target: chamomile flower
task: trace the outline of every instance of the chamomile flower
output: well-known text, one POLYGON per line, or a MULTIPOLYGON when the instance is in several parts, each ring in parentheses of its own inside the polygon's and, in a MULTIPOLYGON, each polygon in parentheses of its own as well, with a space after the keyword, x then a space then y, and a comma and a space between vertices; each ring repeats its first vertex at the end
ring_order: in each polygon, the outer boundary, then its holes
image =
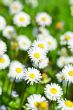
POLYGON ((0 30, 3 30, 4 29, 6 25, 6 21, 4 17, 2 16, 0 16, 0 30))
POLYGON ((0 56, 4 54, 7 50, 7 49, 6 45, 4 41, 0 40, 0 56))
POLYGON ((2 0, 2 1, 5 6, 9 6, 12 2, 14 0, 2 0))
POLYGON ((68 41, 73 38, 73 32, 66 32, 65 34, 60 37, 60 41, 61 45, 65 45, 68 44, 68 41))
POLYGON ((45 90, 45 94, 48 99, 56 101, 57 99, 61 98, 62 94, 63 94, 62 89, 58 84, 52 83, 51 84, 47 84, 45 90))
POLYGON ((72 52, 73 50, 73 38, 68 41, 68 45, 72 52))
POLYGON ((19 35, 17 38, 18 44, 20 49, 25 51, 28 50, 31 44, 31 42, 28 38, 28 37, 23 35, 19 35))
POLYGON ((10 59, 9 59, 8 55, 5 54, 1 56, 0 59, 0 69, 4 69, 8 67, 10 63, 10 59))
POLYGON ((56 49, 57 47, 57 42, 55 38, 53 38, 50 34, 49 36, 45 38, 45 40, 48 44, 49 49, 50 51, 56 49))
POLYGON ((56 76, 59 82, 65 81, 65 74, 64 74, 61 72, 60 72, 56 74, 56 76))
POLYGON ((27 80, 27 83, 30 83, 32 85, 34 83, 39 83, 41 80, 41 75, 40 71, 34 68, 28 68, 27 70, 26 68, 25 74, 25 78, 23 79, 27 80))
POLYGON ((45 42, 47 41, 41 40, 35 40, 32 45, 33 47, 38 48, 45 52, 48 52, 49 48, 47 43, 45 42))
POLYGON ((9 74, 8 74, 10 78, 15 79, 23 79, 24 77, 24 67, 20 62, 16 61, 12 61, 12 63, 10 65, 9 74))
POLYGON ((6 26, 4 30, 3 31, 3 36, 7 38, 8 39, 10 39, 15 36, 16 33, 14 27, 12 26, 6 26))
POLYGON ((46 53, 41 50, 42 49, 36 48, 30 48, 28 52, 28 54, 31 59, 35 64, 38 63, 38 62, 46 57, 46 53))
POLYGON ((58 101, 58 108, 62 110, 73 110, 73 102, 70 100, 65 99, 65 100, 62 99, 58 101))
POLYGON ((27 13, 23 12, 20 12, 14 16, 13 20, 14 24, 15 24, 19 27, 25 27, 30 24, 30 17, 27 13))
POLYGON ((65 74, 65 80, 71 83, 73 83, 73 66, 69 64, 67 65, 63 68, 62 73, 65 74))
POLYGON ((27 110, 31 110, 29 109, 36 110, 40 110, 38 109, 42 110, 46 110, 45 109, 48 105, 47 101, 46 101, 45 97, 44 97, 39 94, 32 94, 34 95, 30 95, 27 99, 28 103, 26 104, 27 110))
POLYGON ((50 17, 46 12, 40 12, 42 13, 38 13, 36 17, 36 22, 41 26, 47 26, 51 25, 52 21, 51 15, 50 17))
POLYGON ((9 7, 10 9, 10 13, 15 14, 21 11, 23 7, 22 6, 21 2, 17 1, 13 1, 10 5, 9 7))

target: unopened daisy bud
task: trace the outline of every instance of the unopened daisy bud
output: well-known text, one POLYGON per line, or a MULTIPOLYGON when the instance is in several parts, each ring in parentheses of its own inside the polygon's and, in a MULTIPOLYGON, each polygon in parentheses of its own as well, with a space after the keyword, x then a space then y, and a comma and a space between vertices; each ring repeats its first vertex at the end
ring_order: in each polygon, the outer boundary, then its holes
POLYGON ((11 44, 11 48, 15 50, 16 50, 20 47, 19 46, 17 41, 12 41, 11 44))
POLYGON ((64 23, 60 21, 61 22, 57 22, 55 26, 56 29, 63 29, 64 23))
POLYGON ((0 16, 0 30, 3 30, 4 29, 6 25, 6 21, 4 17, 2 16, 0 16))
POLYGON ((7 49, 6 45, 4 41, 0 40, 0 56, 4 54, 7 50, 7 49))
POLYGON ((8 39, 9 39, 13 38, 16 34, 15 30, 13 26, 6 26, 4 30, 3 31, 3 36, 7 38, 8 39))
POLYGON ((14 14, 19 13, 22 9, 23 8, 21 2, 17 1, 13 1, 10 5, 9 7, 10 9, 10 13, 14 14))
POLYGON ((51 84, 47 84, 45 90, 45 94, 48 99, 56 101, 56 100, 61 98, 62 94, 63 94, 62 89, 58 84, 52 83, 51 84))
POLYGON ((36 17, 36 22, 41 26, 47 26, 51 25, 52 21, 52 18, 45 12, 40 12, 42 13, 38 13, 36 17))
POLYGON ((47 108, 48 104, 45 98, 46 97, 44 97, 39 94, 34 94, 30 96, 27 98, 28 103, 26 105, 27 109, 38 110, 49 110, 44 108, 47 108), (31 103, 32 103, 32 104, 31 105, 31 103))
POLYGON ((30 17, 27 13, 23 12, 20 12, 14 16, 13 20, 14 24, 15 24, 19 27, 25 27, 30 24, 30 17))
POLYGON ((28 81, 26 82, 32 84, 35 83, 39 83, 41 80, 41 76, 42 78, 40 71, 34 68, 28 68, 27 70, 26 68, 25 74, 25 78, 24 79, 28 81))
POLYGON ((50 76, 49 78, 48 76, 45 72, 44 74, 43 72, 42 77, 41 83, 44 83, 42 84, 50 82, 51 80, 50 76))
POLYGON ((9 59, 8 55, 5 54, 1 56, 0 59, 0 69, 4 69, 8 67, 10 63, 10 59, 9 59))

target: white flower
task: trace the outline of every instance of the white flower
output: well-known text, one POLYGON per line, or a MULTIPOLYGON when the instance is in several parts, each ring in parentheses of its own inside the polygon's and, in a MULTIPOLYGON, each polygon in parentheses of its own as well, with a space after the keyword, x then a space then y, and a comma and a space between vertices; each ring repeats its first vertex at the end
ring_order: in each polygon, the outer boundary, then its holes
POLYGON ((35 64, 39 62, 41 60, 45 58, 46 56, 45 51, 44 53, 41 49, 37 48, 30 48, 30 50, 28 52, 29 56, 31 59, 35 64))
POLYGON ((8 55, 5 54, 1 56, 0 59, 0 69, 4 69, 8 67, 10 63, 10 59, 9 59, 8 55))
POLYGON ((59 82, 65 81, 65 74, 64 74, 61 72, 60 72, 56 74, 56 76, 59 82))
POLYGON ((69 40, 68 43, 69 48, 73 51, 73 38, 69 40))
POLYGON ((21 2, 17 1, 13 1, 10 5, 9 7, 10 9, 10 13, 15 14, 21 11, 23 7, 22 6, 21 2))
POLYGON ((0 40, 0 56, 4 54, 7 50, 6 43, 5 45, 4 41, 0 40))
POLYGON ((21 50, 26 50, 24 51, 28 50, 31 44, 31 42, 28 38, 28 37, 23 35, 19 35, 17 38, 18 43, 19 47, 21 50))
POLYGON ((27 1, 25 2, 33 8, 34 8, 38 6, 38 0, 25 0, 27 1))
POLYGON ((27 13, 23 12, 19 12, 21 13, 16 14, 13 19, 14 24, 15 24, 19 27, 25 27, 30 24, 30 17, 27 13))
POLYGON ((56 101, 57 99, 61 98, 62 94, 63 94, 62 89, 58 84, 52 83, 51 84, 47 84, 45 90, 45 94, 48 99, 56 101))
POLYGON ((41 79, 41 75, 40 71, 34 68, 28 68, 27 70, 26 68, 25 74, 25 78, 24 79, 28 81, 26 82, 32 84, 35 83, 39 83, 41 79))
POLYGON ((29 109, 34 110, 40 110, 38 109, 44 110, 45 105, 46 106, 47 106, 47 102, 45 98, 46 97, 44 97, 39 94, 34 94, 30 96, 27 98, 28 103, 26 104, 27 110, 31 110, 29 109), (42 107, 43 109, 41 109, 42 107))
POLYGON ((48 46, 50 51, 53 50, 57 48, 57 42, 55 38, 54 38, 50 35, 46 37, 45 40, 48 44, 48 46))
POLYGON ((7 110, 5 105, 1 105, 0 108, 0 110, 7 110))
POLYGON ((3 31, 3 36, 7 38, 8 39, 10 39, 15 36, 16 33, 14 27, 12 26, 6 26, 4 30, 3 31))
POLYGON ((12 2, 14 0, 2 0, 2 1, 5 6, 9 6, 12 2))
POLYGON ((45 52, 48 52, 49 48, 47 43, 45 42, 47 41, 41 40, 35 40, 32 44, 33 47, 38 48, 45 52))
POLYGON ((6 21, 4 17, 2 16, 0 16, 0 30, 3 30, 4 29, 6 25, 6 21))
POLYGON ((69 40, 73 38, 73 32, 66 32, 65 34, 60 37, 60 41, 61 45, 66 45, 67 44, 69 40))
POLYGON ((45 12, 40 12, 42 13, 38 13, 36 17, 36 21, 39 25, 44 26, 49 26, 52 22, 52 18, 45 12))
POLYGON ((17 92, 16 91, 12 91, 11 96, 15 98, 19 97, 18 96, 17 92))
POLYGON ((69 83, 73 83, 73 66, 69 64, 67 65, 63 68, 62 72, 65 76, 65 80, 71 82, 69 83))
POLYGON ((73 102, 69 100, 65 99, 65 100, 62 99, 58 101, 58 108, 62 110, 73 110, 73 102))
POLYGON ((9 77, 13 79, 23 79, 24 77, 24 67, 20 62, 16 61, 12 61, 12 63, 10 65, 9 73, 9 77))

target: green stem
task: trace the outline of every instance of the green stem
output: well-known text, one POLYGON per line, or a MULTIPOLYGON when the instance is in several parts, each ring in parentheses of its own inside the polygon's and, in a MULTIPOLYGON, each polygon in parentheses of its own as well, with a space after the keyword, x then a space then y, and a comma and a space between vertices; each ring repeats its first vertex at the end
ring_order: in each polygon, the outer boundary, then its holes
POLYGON ((69 82, 67 82, 66 91, 66 98, 68 94, 68 90, 69 82))

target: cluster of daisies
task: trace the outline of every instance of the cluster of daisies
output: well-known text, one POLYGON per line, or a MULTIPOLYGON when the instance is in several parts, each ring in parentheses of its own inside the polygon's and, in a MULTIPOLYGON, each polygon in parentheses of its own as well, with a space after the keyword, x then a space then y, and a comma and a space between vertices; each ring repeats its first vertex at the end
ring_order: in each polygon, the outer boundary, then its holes
MULTIPOLYGON (((45 83, 50 81, 47 77, 49 76, 41 71, 48 67, 50 60, 47 55, 58 47, 58 45, 57 41, 54 36, 52 36, 46 27, 46 26, 50 26, 52 23, 52 18, 48 13, 44 12, 37 13, 36 17, 35 18, 35 22, 38 26, 38 28, 34 28, 32 31, 33 35, 35 36, 33 41, 30 40, 27 35, 22 34, 18 35, 14 26, 21 28, 25 28, 31 24, 32 24, 32 20, 30 15, 27 13, 23 11, 23 5, 20 1, 8 0, 2 0, 3 4, 8 7, 9 11, 13 18, 12 19, 14 25, 8 25, 5 18, 1 15, 0 16, 0 30, 4 39, 5 39, 11 43, 11 47, 14 47, 15 51, 14 55, 17 52, 19 55, 18 51, 21 50, 23 53, 23 51, 27 53, 27 58, 29 57, 30 62, 31 64, 29 68, 28 64, 25 64, 25 65, 21 62, 16 59, 17 60, 10 60, 9 56, 7 54, 7 46, 5 42, 1 39, 0 40, 0 70, 5 70, 7 67, 9 69, 7 76, 10 80, 11 82, 15 82, 16 83, 22 81, 27 83, 24 84, 28 85, 32 85, 37 84, 37 85, 42 84, 42 80, 47 78, 47 82, 46 80, 45 83)), ((73 66, 70 64, 73 64, 73 57, 67 55, 67 49, 64 47, 66 46, 73 51, 73 32, 65 32, 60 38, 60 45, 65 46, 57 53, 61 56, 57 59, 57 66, 61 67, 60 68, 64 67, 63 70, 55 75, 59 83, 53 83, 45 84, 43 95, 39 94, 33 94, 27 97, 27 101, 25 105, 25 109, 28 110, 50 110, 51 107, 51 105, 53 110, 73 110, 73 102, 65 97, 64 94, 66 95, 64 92, 63 88, 60 86, 62 82, 64 87, 65 85, 67 89, 68 84, 73 83, 73 66), (55 106, 54 104, 55 102, 55 106)), ((25 1, 27 5, 33 7, 31 8, 36 8, 38 5, 38 1, 36 0, 27 0, 25 1)), ((16 91, 12 90, 11 92, 11 96, 15 98, 19 97, 19 95, 16 91)), ((6 108, 3 104, 0 108, 2 110, 6 110, 6 108)), ((2 89, 0 86, 0 95, 2 95, 2 89)), ((26 58, 22 59, 25 60, 25 59, 26 58)), ((23 102, 23 104, 22 107, 24 104, 23 102)))

